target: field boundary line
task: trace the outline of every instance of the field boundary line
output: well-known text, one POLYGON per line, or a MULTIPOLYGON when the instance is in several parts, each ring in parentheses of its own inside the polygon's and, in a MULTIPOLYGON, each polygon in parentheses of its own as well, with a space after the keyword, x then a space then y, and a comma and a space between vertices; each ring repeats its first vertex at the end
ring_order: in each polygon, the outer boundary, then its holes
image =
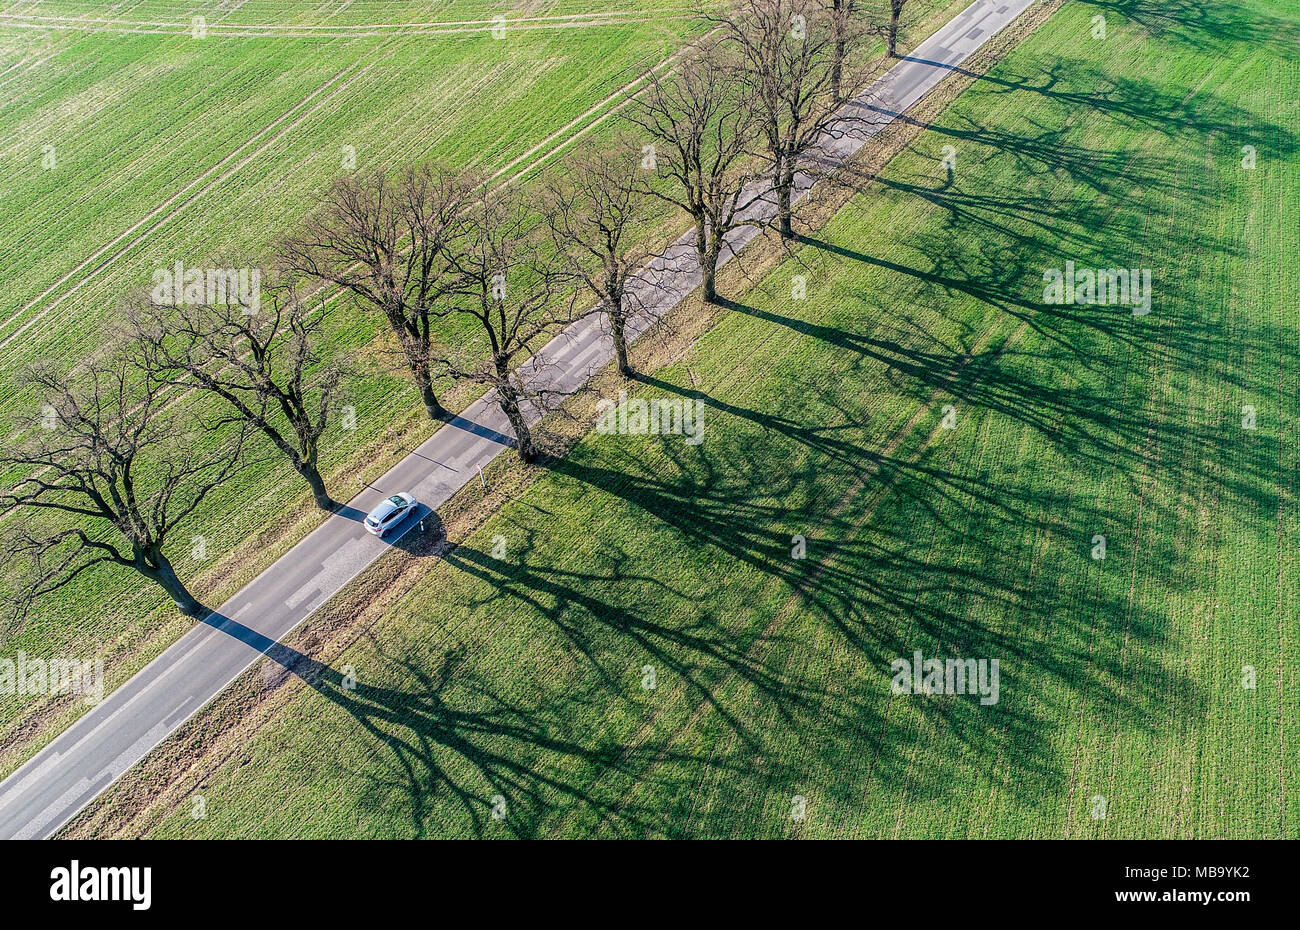
POLYGON ((341 70, 306 97, 170 197, 46 288, 41 294, 30 300, 1 323, 0 328, 14 323, 74 277, 93 265, 89 273, 42 310, 0 341, 0 349, 8 348, 20 335, 164 225, 168 223, 194 201, 234 174, 255 157, 294 129, 319 108, 376 65, 372 63, 358 70, 361 62, 357 62, 341 70), (156 222, 102 261, 94 263, 155 218, 156 222), (241 158, 246 149, 291 118, 291 122, 241 158), (236 158, 240 160, 209 183, 204 182, 236 158), (350 71, 354 72, 341 85, 333 86, 350 71), (327 90, 331 91, 323 99, 315 100, 327 90))

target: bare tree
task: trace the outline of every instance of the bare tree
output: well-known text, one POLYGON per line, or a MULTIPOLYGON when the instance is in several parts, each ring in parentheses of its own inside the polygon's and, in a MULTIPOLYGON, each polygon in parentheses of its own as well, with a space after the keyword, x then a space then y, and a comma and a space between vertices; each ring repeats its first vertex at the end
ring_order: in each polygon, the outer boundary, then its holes
POLYGON ((637 269, 650 257, 646 249, 627 244, 629 235, 650 219, 645 196, 640 152, 632 140, 623 137, 607 149, 589 145, 573 155, 564 176, 547 179, 544 217, 557 252, 566 260, 568 269, 598 302, 608 321, 620 375, 631 376, 625 328, 638 298, 628 285, 637 269))
POLYGON ((441 359, 443 371, 455 380, 488 385, 515 432, 520 460, 531 463, 538 453, 524 412, 525 402, 541 397, 542 391, 527 383, 515 367, 532 353, 539 340, 573 318, 571 301, 562 299, 573 282, 539 224, 530 219, 528 206, 518 194, 495 192, 480 184, 458 224, 460 232, 446 254, 457 275, 457 286, 444 294, 445 311, 476 319, 481 339, 441 359))
POLYGON ((890 57, 897 57, 897 41, 901 16, 903 12, 906 0, 889 0, 890 8, 890 17, 887 32, 887 52, 890 57))
POLYGON ((832 94, 837 103, 844 100, 842 71, 844 59, 847 53, 848 36, 852 27, 855 0, 830 0, 830 10, 833 33, 832 52, 830 76, 832 94))
POLYGON ((695 246, 702 273, 704 301, 716 303, 716 270, 727 233, 751 222, 744 213, 754 199, 745 194, 746 185, 755 176, 747 156, 757 128, 754 94, 718 40, 708 40, 671 76, 648 72, 646 88, 634 99, 625 118, 652 140, 655 174, 669 184, 647 186, 649 193, 681 208, 692 219, 695 229, 695 246))
POLYGON ((208 612, 181 582, 164 551, 168 540, 194 513, 207 496, 239 468, 245 431, 240 429, 224 442, 211 443, 187 427, 186 414, 167 411, 162 383, 140 375, 138 369, 119 358, 95 366, 74 386, 48 368, 33 369, 27 381, 48 398, 40 426, 27 441, 3 451, 0 464, 30 472, 0 498, 0 505, 50 512, 56 519, 52 526, 32 517, 6 542, 6 556, 31 568, 25 590, 18 598, 17 611, 24 615, 36 599, 60 589, 101 563, 130 568, 164 589, 182 613, 196 618, 208 612))
POLYGON ((133 340, 133 357, 153 379, 183 387, 193 387, 220 397, 233 411, 233 416, 264 434, 310 487, 316 507, 330 511, 335 505, 318 468, 320 444, 343 367, 338 363, 323 364, 317 349, 320 330, 328 315, 328 304, 318 293, 316 307, 300 296, 292 282, 285 281, 268 288, 259 312, 251 314, 236 304, 162 306, 142 298, 129 308, 133 340))
MULTIPOLYGON (((851 51, 850 41, 854 36, 845 24, 842 29, 821 0, 739 0, 725 12, 709 18, 720 26, 724 39, 740 51, 742 77, 753 89, 760 142, 754 153, 766 163, 776 200, 776 221, 781 237, 792 238, 793 195, 801 159, 814 145, 832 131, 843 132, 847 117, 839 113, 838 94, 844 80, 844 53, 851 51)), ((857 79, 850 76, 849 87, 856 87, 857 79)))
POLYGON ((447 263, 447 240, 473 186, 467 179, 440 168, 425 165, 408 171, 395 180, 380 172, 338 180, 329 193, 322 211, 307 222, 304 231, 281 245, 279 263, 284 270, 346 289, 364 306, 381 311, 399 342, 405 361, 431 420, 445 419, 448 415, 435 393, 431 368, 435 351, 433 327, 438 299, 453 283, 447 263))
POLYGON ((823 0, 830 18, 832 34, 830 74, 832 95, 837 103, 842 103, 856 90, 856 86, 845 87, 844 69, 846 62, 852 61, 853 51, 861 46, 863 37, 878 30, 863 17, 864 0, 823 0))

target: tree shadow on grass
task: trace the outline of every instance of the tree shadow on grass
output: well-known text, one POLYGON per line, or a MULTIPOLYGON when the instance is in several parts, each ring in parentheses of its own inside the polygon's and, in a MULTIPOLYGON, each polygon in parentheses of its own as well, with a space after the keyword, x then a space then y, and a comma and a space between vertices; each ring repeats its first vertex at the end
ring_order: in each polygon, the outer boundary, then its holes
MULTIPOLYGON (((696 767, 716 766, 713 760, 649 741, 631 746, 569 732, 567 721, 545 702, 531 702, 479 675, 467 647, 459 644, 445 651, 435 666, 408 656, 396 656, 371 639, 382 666, 354 679, 293 649, 274 643, 265 655, 351 715, 366 735, 384 750, 358 775, 369 784, 354 800, 380 824, 392 820, 394 795, 405 799, 404 837, 446 835, 483 837, 498 831, 517 837, 532 837, 547 814, 577 806, 592 812, 621 832, 640 836, 658 827, 658 811, 587 793, 580 775, 593 769, 630 776, 642 772, 651 760, 696 767), (381 687, 365 683, 367 678, 404 678, 402 687, 381 687)), ((576 691, 565 698, 580 705, 593 696, 576 691)))
MULTIPOLYGON (((1070 350, 1053 347, 1015 348, 1005 339, 982 349, 950 344, 939 338, 912 334, 905 340, 890 332, 853 333, 836 327, 821 326, 731 300, 728 308, 824 341, 885 367, 894 389, 922 404, 957 403, 965 410, 984 410, 1029 427, 1074 462, 1090 463, 1100 471, 1126 465, 1117 475, 1136 494, 1146 476, 1147 445, 1155 438, 1179 451, 1180 462, 1232 461, 1234 468, 1213 478, 1226 503, 1242 504, 1265 513, 1278 507, 1276 452, 1264 443, 1243 444, 1241 430, 1227 419, 1217 422, 1156 423, 1146 405, 1134 404, 1130 395, 1120 391, 1098 391, 1093 385, 1044 378, 1044 364, 1075 365, 1079 342, 1070 350)), ((804 425, 788 418, 746 410, 649 377, 644 382, 700 400, 719 411, 751 419, 763 426, 798 438, 800 442, 847 466, 867 470, 880 466, 877 457, 854 441, 859 423, 804 425)), ((1179 464, 1164 463, 1165 474, 1188 480, 1205 477, 1200 469, 1178 472, 1179 464)), ((1139 365, 1154 364, 1143 346, 1129 345, 1139 365)), ((1281 335, 1265 330, 1256 337, 1260 346, 1276 345, 1281 335)), ((1244 392, 1251 388, 1244 376, 1234 375, 1227 379, 1244 392)), ((1105 365, 1113 351, 1091 357, 1090 364, 1105 365)), ((843 254, 843 249, 812 241, 812 245, 843 254)))
MULTIPOLYGON (((780 834, 759 808, 772 787, 812 793, 855 812, 870 781, 913 799, 966 798, 972 774, 1004 787, 1025 805, 1057 804, 1067 776, 1054 741, 1064 719, 1098 717, 1151 732, 1203 715, 1204 695, 1196 682, 1161 661, 1169 619, 1086 556, 1089 535, 1131 530, 1144 481, 1198 482, 1217 499, 1267 509, 1278 504, 1265 446, 1230 449, 1223 431, 1133 405, 1133 381, 1154 370, 1185 378, 1226 357, 1225 335, 1191 311, 1196 292, 1187 282, 1167 281, 1170 330, 1146 329, 1123 308, 1044 307, 1036 260, 1063 250, 1108 267, 1106 248, 1141 254, 1150 228, 1119 209, 1024 189, 991 196, 950 180, 938 186, 892 177, 882 182, 891 195, 922 199, 945 212, 944 228, 908 238, 933 265, 915 267, 814 239, 805 243, 826 254, 894 271, 936 306, 959 294, 1014 318, 1043 337, 1046 348, 946 340, 900 321, 895 330, 814 323, 737 302, 732 309, 825 342, 884 369, 896 389, 919 402, 941 394, 999 419, 1023 425, 1078 468, 1106 468, 1130 484, 1112 500, 1079 500, 1066 485, 946 460, 923 449, 893 449, 859 419, 809 416, 835 406, 835 392, 809 385, 800 409, 759 410, 649 377, 646 386, 696 400, 745 425, 729 440, 694 448, 664 438, 660 458, 630 456, 614 468, 580 450, 553 465, 556 475, 622 501, 630 514, 717 561, 716 576, 756 578, 782 596, 754 602, 752 615, 723 615, 689 585, 667 583, 674 566, 605 538, 590 564, 564 568, 521 522, 524 547, 505 560, 463 545, 444 557, 488 592, 473 607, 541 623, 588 674, 526 700, 488 680, 464 647, 451 648, 435 671, 408 657, 386 657, 411 687, 346 689, 338 672, 280 656, 389 750, 364 802, 381 809, 397 790, 407 798, 412 833, 446 831, 449 802, 475 835, 489 831, 494 792, 510 804, 504 828, 520 837, 545 833, 558 815, 624 835, 780 834), (919 650, 927 656, 999 658, 1004 676, 1000 703, 889 695, 890 662, 919 650), (682 685, 690 711, 680 725, 637 736, 601 736, 593 727, 637 689, 628 672, 644 661, 682 685), (1120 357, 1130 369, 1110 393, 1052 377, 1054 364, 1106 376, 1120 357), (703 821, 689 817, 703 792, 728 817, 703 821), (806 536, 809 558, 789 558, 794 532, 806 536), (792 661, 820 640, 830 630, 835 646, 792 661), (1078 575, 1096 573, 1080 604, 1078 575), (1232 469, 1204 470, 1198 463, 1228 459, 1232 469), (919 765, 932 745, 950 757, 919 765)), ((1020 135, 964 122, 935 131, 1008 154, 1031 179, 1068 178, 1107 198, 1131 187, 1208 206, 1215 192, 1182 184, 1186 170, 1162 153, 1108 151, 1074 141, 1070 129, 1032 125, 1020 135)), ((1184 102, 1143 81, 1104 81, 1091 93, 1063 88, 1060 75, 1006 77, 1005 67, 985 82, 1097 110, 1181 138, 1245 131, 1275 155, 1294 151, 1294 136, 1202 95, 1184 102)), ((1129 555, 1148 588, 1171 588, 1185 555, 1174 533, 1154 533, 1129 555)), ((1239 41, 1250 40, 1248 24, 1176 3, 1157 15, 1153 4, 1117 1, 1107 5, 1239 41)), ((1240 258, 1236 244, 1198 229, 1173 228, 1161 248, 1240 258)), ((1162 526, 1182 515, 1148 496, 1143 522, 1162 526)), ((1226 383, 1243 391, 1255 386, 1224 364, 1226 383)))
MULTIPOLYGON (((731 747, 734 769, 762 767, 769 782, 807 784, 810 751, 828 765, 835 759, 869 760, 873 779, 913 796, 936 798, 968 790, 947 768, 916 765, 917 733, 943 734, 945 748, 961 747, 963 763, 991 780, 1013 775, 1007 787, 1026 804, 1059 797, 1065 776, 1051 741, 1055 720, 1030 695, 1056 694, 1090 713, 1115 717, 1143 729, 1198 710, 1202 701, 1192 682, 1159 666, 1145 647, 1164 637, 1164 618, 1129 600, 1119 587, 1081 614, 1059 579, 1027 576, 1012 559, 997 557, 997 538, 1030 526, 1078 537, 1080 510, 1063 513, 1051 492, 1025 488, 1019 497, 928 465, 856 450, 878 469, 863 497, 892 499, 881 511, 870 505, 829 514, 819 501, 791 508, 789 490, 824 486, 835 470, 850 485, 860 477, 855 467, 816 456, 785 477, 772 476, 772 443, 760 449, 739 445, 681 452, 672 468, 634 474, 564 459, 554 469, 632 504, 640 518, 664 522, 694 550, 716 551, 721 572, 733 560, 780 580, 789 591, 788 616, 771 618, 771 630, 743 639, 706 613, 696 620, 749 655, 738 674, 751 676, 754 663, 776 663, 762 671, 761 686, 739 692, 760 694, 767 722, 731 747), (999 658, 1004 677, 1002 701, 989 707, 967 698, 890 698, 890 663, 917 650, 926 656, 999 658), (804 668, 778 659, 810 632, 802 617, 833 630, 852 656, 847 678, 828 682, 821 667, 804 668), (976 505, 954 508, 940 501, 972 492, 997 499, 997 508, 968 520, 976 505), (789 527, 807 527, 808 561, 789 559, 789 527), (912 702, 911 713, 890 711, 890 700, 912 702), (992 555, 970 558, 971 547, 988 549, 992 555), (1124 637, 1132 649, 1106 651, 1124 637), (709 459, 726 460, 726 468, 712 467, 709 459)), ((565 626, 611 623, 607 607, 623 578, 569 578, 555 608, 582 607, 565 626)), ((818 780, 817 791, 853 805, 865 787, 850 778, 818 780)), ((540 565, 536 573, 511 578, 509 597, 526 585, 554 592, 554 574, 540 565)), ((672 640, 672 630, 660 631, 684 661, 710 668, 712 656, 672 640)), ((1099 510, 1085 517, 1098 527, 1121 516, 1099 510)), ((679 605, 656 603, 644 612, 672 616, 679 605)), ((770 428, 799 440, 799 428, 773 422, 770 428)), ((711 682, 709 701, 730 690, 711 682)), ((1085 551, 1069 570, 1084 572, 1085 551)), ((738 709, 727 722, 746 718, 738 709)), ((1147 553, 1154 561, 1172 554, 1147 553)))
POLYGON ((352 715, 386 751, 382 764, 362 772, 372 786, 362 801, 381 813, 397 791, 406 797, 414 835, 450 829, 448 803, 476 836, 490 830, 494 794, 510 805, 502 828, 523 837, 552 829, 554 817, 574 817, 615 835, 725 835, 731 830, 777 835, 781 823, 761 820, 765 785, 785 785, 846 806, 860 803, 864 774, 913 798, 942 798, 968 790, 953 765, 991 780, 1013 776, 1008 788, 1027 805, 1060 794, 1064 779, 1046 707, 1026 695, 1052 693, 1091 712, 1146 727, 1196 710, 1201 700, 1188 682, 1150 663, 1141 645, 1161 637, 1161 620, 1115 595, 1081 617, 1070 602, 1051 599, 1061 585, 1016 573, 1004 558, 960 558, 961 547, 924 540, 937 526, 954 539, 982 532, 953 518, 994 503, 984 517, 991 540, 1014 525, 1077 535, 1078 510, 1066 517, 1048 492, 987 487, 932 464, 890 457, 840 435, 832 457, 823 454, 822 429, 728 405, 725 410, 817 452, 796 470, 773 472, 773 449, 739 435, 732 444, 695 449, 665 440, 672 467, 605 468, 576 455, 553 464, 558 475, 623 500, 638 520, 655 520, 686 539, 692 552, 712 552, 722 574, 736 562, 778 582, 778 602, 746 617, 720 616, 692 589, 663 582, 671 564, 606 545, 588 567, 563 568, 525 532, 523 548, 505 560, 464 545, 445 553, 449 565, 482 581, 485 595, 468 609, 527 617, 560 634, 576 661, 594 674, 566 679, 565 688, 529 701, 481 676, 465 648, 452 648, 436 671, 409 657, 385 659, 409 688, 345 687, 340 673, 278 646, 268 653, 352 715), (890 662, 919 649, 927 656, 999 658, 1003 676, 1001 702, 983 707, 975 697, 894 697, 889 694, 890 662), (616 739, 597 735, 606 708, 630 701, 637 684, 627 673, 644 662, 658 668, 663 687, 681 681, 693 722, 707 717, 705 748, 673 727, 649 737, 616 739), (850 650, 839 675, 788 660, 807 646, 809 619, 850 650), (833 511, 816 495, 792 507, 789 502, 828 484, 891 497, 906 519, 869 503, 833 511), (720 785, 729 819, 698 821, 680 813, 702 783, 720 785), (929 740, 954 753, 952 765, 916 764, 917 744, 929 740), (791 526, 807 531, 810 559, 789 559, 791 526), (826 778, 826 768, 843 765, 859 771, 856 777, 826 778), (965 509, 945 505, 951 497, 971 498, 965 509), (1125 637, 1133 644, 1122 652, 1105 649, 1125 637), (868 484, 857 459, 876 470, 868 484))
MULTIPOLYGON (((1219 418, 1158 418, 1150 408, 1149 383, 1160 378, 1188 385, 1206 377, 1237 399, 1260 396, 1261 387, 1240 358, 1268 358, 1287 337, 1270 324, 1254 324, 1246 334, 1223 325, 1229 306, 1206 301, 1214 282, 1187 268, 1187 258, 1216 271, 1249 257, 1232 228, 1187 221, 1220 204, 1224 194, 1205 171, 1196 146, 1160 151, 1099 148, 1089 122, 1072 118, 1055 127, 1032 123, 1023 132, 983 126, 953 115, 933 132, 977 144, 980 161, 1011 160, 1026 183, 1014 190, 990 190, 983 171, 965 171, 956 180, 899 177, 905 166, 876 181, 890 197, 922 202, 941 211, 941 221, 906 231, 885 255, 869 255, 837 242, 805 237, 815 261, 842 259, 891 272, 873 293, 852 295, 856 304, 882 308, 871 327, 855 327, 841 315, 812 324, 773 310, 733 302, 730 308, 820 339, 886 368, 896 389, 920 402, 939 395, 1025 424, 1069 456, 1108 469, 1118 465, 1134 490, 1145 471, 1146 451, 1154 440, 1179 453, 1176 481, 1206 481, 1203 462, 1232 461, 1233 469, 1212 475, 1214 492, 1227 502, 1267 510, 1277 508, 1277 462, 1266 443, 1244 443, 1232 409, 1219 418), (1070 259, 1080 267, 1155 266, 1153 312, 1139 317, 1127 306, 1049 304, 1044 301, 1044 271, 1070 259), (934 335, 912 321, 908 307, 941 307, 945 320, 966 327, 956 335, 934 335), (990 308, 1030 329, 1040 340, 1012 340, 1016 332, 990 323, 990 308)), ((1203 92, 1188 102, 1143 81, 1113 82, 1102 91, 1073 94, 1049 76, 1034 92, 1065 95, 1070 103, 1112 114, 1164 112, 1161 132, 1206 145, 1205 134, 1240 132, 1251 138, 1271 140, 1270 156, 1285 157, 1296 150, 1293 134, 1203 92)), ((1008 90, 1024 89, 1026 80, 996 78, 1008 90)), ((819 440, 829 453, 834 443, 824 432, 819 440)))
MULTIPOLYGON (((699 676, 700 701, 716 707, 732 690, 703 671, 715 667, 752 684, 778 727, 749 725, 732 747, 737 769, 762 770, 767 781, 800 782, 796 745, 830 760, 867 756, 879 782, 922 797, 943 797, 955 787, 947 772, 915 766, 917 734, 943 732, 994 779, 999 759, 1010 765, 1011 790, 1028 803, 1056 795, 1064 779, 1049 736, 1067 712, 1119 720, 1127 727, 1159 730, 1202 713, 1205 702, 1197 683, 1160 661, 1170 619, 1124 584, 1096 585, 1086 606, 1076 603, 1073 584, 1086 568, 1088 536, 1132 529, 1138 500, 1147 526, 1183 520, 1180 500, 1143 499, 1143 483, 1158 479, 1208 491, 1213 502, 1274 509, 1276 468, 1263 444, 1243 448, 1226 424, 1168 416, 1135 399, 1150 371, 1181 380, 1217 370, 1234 389, 1257 387, 1222 363, 1234 351, 1215 322, 1196 314, 1196 282, 1170 279, 1161 292, 1164 329, 1134 318, 1127 307, 1044 306, 1039 269, 1025 261, 1066 248, 1107 268, 1107 249, 1143 255, 1151 233, 1150 203, 1108 205, 1063 201, 1030 190, 995 196, 886 178, 893 195, 925 199, 947 214, 942 230, 908 234, 909 244, 934 262, 924 269, 810 239, 816 249, 904 275, 934 305, 957 294, 1004 312, 1043 336, 1047 346, 949 344, 912 326, 907 334, 807 322, 737 303, 731 308, 811 336, 883 366, 900 390, 919 400, 941 395, 1029 428, 1076 468, 1101 468, 1130 485, 1114 502, 1077 500, 1067 485, 947 466, 934 456, 893 453, 854 418, 809 420, 805 411, 833 409, 837 396, 803 396, 803 410, 757 410, 650 377, 642 381, 753 424, 746 441, 697 449, 678 444, 661 449, 672 465, 637 471, 635 461, 608 468, 577 454, 553 465, 555 471, 632 504, 639 519, 665 523, 694 551, 712 551, 787 585, 799 614, 831 626, 874 675, 828 688, 824 677, 784 663, 767 665, 797 638, 779 619, 744 638, 705 611, 696 620, 710 632, 707 650, 646 618, 673 614, 664 604, 609 609, 619 587, 636 575, 617 564, 604 573, 557 572, 542 561, 522 573, 476 559, 475 574, 500 583, 499 597, 531 599, 568 636, 586 642, 594 629, 638 630, 638 645, 652 656, 663 639, 680 675, 699 676), (927 655, 1002 656, 1013 696, 991 710, 969 702, 919 702, 913 729, 895 726, 878 692, 891 660, 920 647, 927 655), (873 489, 844 516, 812 503, 790 504, 835 476, 873 489), (1038 563, 1017 540, 1022 533, 1073 542, 1075 562, 1056 551, 1038 563), (820 557, 802 563, 785 558, 791 528, 817 527, 807 543, 820 557), (1098 382, 1058 384, 1052 362, 1078 365, 1117 390, 1098 392, 1098 382), (813 457, 779 454, 782 442, 800 445, 813 457), (718 662, 718 643, 732 644, 726 663, 718 662), (1233 467, 1206 470, 1202 463, 1220 460, 1233 467), (773 462, 809 462, 790 471, 773 462)), ((1209 207, 1218 192, 1185 184, 1187 166, 1157 153, 1107 150, 1070 142, 1069 132, 1034 128, 1028 137, 967 127, 953 132, 1037 164, 1047 183, 1064 176, 1108 197, 1130 188, 1160 195, 1161 250, 1241 259, 1242 248, 1197 226, 1176 225, 1173 207, 1209 207)), ((1030 90, 1186 137, 1241 128, 1243 113, 1205 97, 1188 106, 1140 82, 1121 82, 1095 95, 1060 90, 1053 79, 1030 90)), ((1166 585, 1186 556, 1177 532, 1144 534, 1142 552, 1129 553, 1149 591, 1166 585)), ((1246 127, 1280 154, 1294 149, 1291 135, 1256 121, 1246 127)), ((820 785, 852 804, 861 785, 847 777, 820 785)), ((726 715, 730 727, 751 717, 737 708, 726 715)), ((1263 345, 1279 334, 1251 335, 1263 345)))
POLYGON ((1222 51, 1235 44, 1262 47, 1293 55, 1300 40, 1300 24, 1295 17, 1283 17, 1272 14, 1262 2, 1248 5, 1231 0, 1098 0, 1083 0, 1086 4, 1106 13, 1113 13, 1139 25, 1153 38, 1179 42, 1204 51, 1222 51))
MULTIPOLYGON (((1086 59, 1054 59, 1046 67, 1021 68, 1017 62, 1004 62, 990 72, 976 73, 958 65, 932 64, 972 79, 981 93, 1019 96, 1027 94, 1041 97, 1063 108, 1068 116, 1091 112, 1115 120, 1117 125, 1136 128, 1168 140, 1203 144, 1207 139, 1250 140, 1264 157, 1282 158, 1296 151, 1297 135, 1288 128, 1261 118, 1256 112, 1200 89, 1158 84, 1146 78, 1117 74, 1103 69, 1086 59)), ((977 128, 944 127, 949 117, 942 115, 940 125, 925 124, 903 114, 892 117, 903 122, 961 136, 964 131, 973 132, 977 141, 981 131, 977 128)), ((1054 156, 1047 150, 1027 150, 1025 154, 1050 164, 1054 156)), ((1050 139, 1051 132, 1039 138, 1039 144, 1050 139)))

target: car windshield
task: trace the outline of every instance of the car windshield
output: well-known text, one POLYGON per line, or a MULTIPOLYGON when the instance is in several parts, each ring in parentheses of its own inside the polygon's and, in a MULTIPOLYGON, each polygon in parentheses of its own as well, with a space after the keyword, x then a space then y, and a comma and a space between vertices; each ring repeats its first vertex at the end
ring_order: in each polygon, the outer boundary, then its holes
POLYGON ((401 496, 393 496, 388 499, 388 502, 398 508, 405 506, 406 502, 401 496))

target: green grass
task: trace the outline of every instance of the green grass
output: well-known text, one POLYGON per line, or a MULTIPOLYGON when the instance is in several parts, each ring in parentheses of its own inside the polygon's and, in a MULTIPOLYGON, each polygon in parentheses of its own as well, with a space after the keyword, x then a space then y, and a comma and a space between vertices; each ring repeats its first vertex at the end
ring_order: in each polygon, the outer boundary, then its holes
POLYGON ((704 443, 592 434, 528 493, 458 547, 404 600, 217 771, 205 774, 206 821, 181 804, 150 831, 156 836, 1297 837, 1297 698, 1289 685, 1297 647, 1297 334, 1294 224, 1298 201, 1296 15, 1282 3, 1115 2, 1068 4, 952 107, 824 230, 702 338, 688 363, 661 372, 642 392, 705 402, 704 443), (1083 267, 1151 267, 1156 282, 1153 313, 1136 318, 1124 307, 1044 306, 1041 274, 1070 260, 1083 267), (890 695, 889 662, 913 652, 1001 660, 1001 701, 890 695), (1089 17, 1106 12, 1110 37, 1090 41, 1089 17), (939 163, 945 144, 959 152, 951 183, 939 163), (807 300, 789 298, 793 275, 808 276, 807 300), (1105 561, 1089 557, 1095 533, 1109 537, 1105 561), (807 559, 789 558, 793 534, 807 537, 807 559), (1256 147, 1259 167, 1242 170, 1241 146, 1256 147), (1256 430, 1241 429, 1244 404, 1259 410, 1256 430), (806 819, 790 819, 794 795, 808 799, 806 819), (356 667, 357 689, 341 688, 342 666, 356 667), (1258 688, 1241 688, 1242 666, 1256 669, 1258 688), (957 408, 956 430, 941 426, 946 404, 957 408), (644 666, 655 668, 657 689, 641 688, 644 666))
MULTIPOLYGON (((52 358, 71 369, 113 335, 120 299, 149 282, 153 270, 179 259, 201 268, 220 254, 260 263, 274 239, 290 230, 342 168, 343 145, 354 145, 357 167, 394 167, 433 157, 494 171, 511 164, 678 47, 692 27, 670 6, 628 3, 634 21, 596 27, 489 34, 311 38, 160 35, 20 30, 0 18, 0 163, 4 172, 0 251, 22 261, 6 261, 0 299, 0 431, 9 436, 43 402, 18 390, 15 378, 32 361, 52 358), (55 167, 42 168, 42 146, 54 146, 55 167)), ((128 573, 100 572, 43 603, 5 651, 106 656, 113 684, 121 680, 187 628, 156 589, 128 573)), ((221 600, 284 548, 251 538, 270 523, 310 508, 303 486, 282 461, 271 459, 220 490, 188 529, 206 537, 208 562, 189 559, 190 533, 177 540, 172 556, 203 597, 221 600)), ((349 475, 382 457, 386 421, 420 430, 418 400, 400 373, 385 374, 379 364, 374 377, 349 382, 338 403, 355 406, 358 431, 332 430, 323 459, 344 499, 356 486, 349 475)), ((375 317, 347 312, 331 327, 323 353, 368 353, 378 331, 375 317)), ((423 19, 483 19, 481 4, 370 4, 355 11, 423 19)), ((311 22, 319 4, 244 5, 245 21, 311 22)), ((188 12, 166 3, 146 3, 118 15, 140 21, 188 21, 188 12)), ((0 698, 4 735, 44 707, 40 701, 0 698)), ((85 4, 55 4, 25 13, 90 13, 85 4)), ((554 5, 555 15, 591 8, 579 3, 554 5)), ((577 124, 575 132, 609 109, 605 106, 577 124)))
MULTIPOLYGON (((0 436, 30 425, 44 399, 18 388, 19 374, 33 361, 53 359, 69 370, 97 352, 117 330, 120 300, 149 283, 154 270, 182 259, 189 267, 264 261, 271 244, 295 225, 342 169, 343 146, 354 146, 357 168, 401 166, 433 157, 510 177, 607 113, 625 85, 678 48, 698 28, 682 15, 695 4, 630 1, 612 7, 581 0, 538 6, 470 2, 354 3, 335 16, 339 3, 249 2, 223 16, 209 15, 206 39, 188 35, 190 5, 147 0, 114 13, 107 28, 27 29, 37 17, 103 17, 100 4, 58 0, 37 7, 0 3, 0 252, 6 256, 0 293, 0 436), (427 23, 621 12, 597 24, 510 30, 499 40, 487 32, 375 31, 374 23, 427 23), (322 36, 251 26, 329 25, 322 36), (118 31, 161 22, 159 34, 118 31), (42 167, 45 145, 54 146, 54 167, 42 167)), ((205 603, 220 604, 316 524, 305 487, 280 456, 270 455, 213 494, 169 549, 178 571, 205 603), (204 537, 206 560, 189 557, 194 536, 204 537)), ((190 627, 156 587, 127 572, 92 572, 39 605, 20 632, 3 643, 5 653, 105 658, 113 689, 190 627)), ((322 354, 356 353, 372 375, 348 381, 335 406, 354 406, 357 430, 331 429, 325 437, 321 464, 338 497, 351 495, 359 473, 373 480, 398 455, 384 425, 392 423, 408 447, 433 431, 408 380, 380 348, 377 316, 345 311, 330 326, 322 354)), ((0 773, 10 770, 86 708, 80 701, 0 696, 0 773)), ((964 5, 962 0, 926 0, 913 42, 964 5)), ((0 531, 30 514, 0 516, 0 531)), ((5 570, 0 589, 24 580, 5 570)), ((19 477, 0 473, 0 485, 19 477)))

